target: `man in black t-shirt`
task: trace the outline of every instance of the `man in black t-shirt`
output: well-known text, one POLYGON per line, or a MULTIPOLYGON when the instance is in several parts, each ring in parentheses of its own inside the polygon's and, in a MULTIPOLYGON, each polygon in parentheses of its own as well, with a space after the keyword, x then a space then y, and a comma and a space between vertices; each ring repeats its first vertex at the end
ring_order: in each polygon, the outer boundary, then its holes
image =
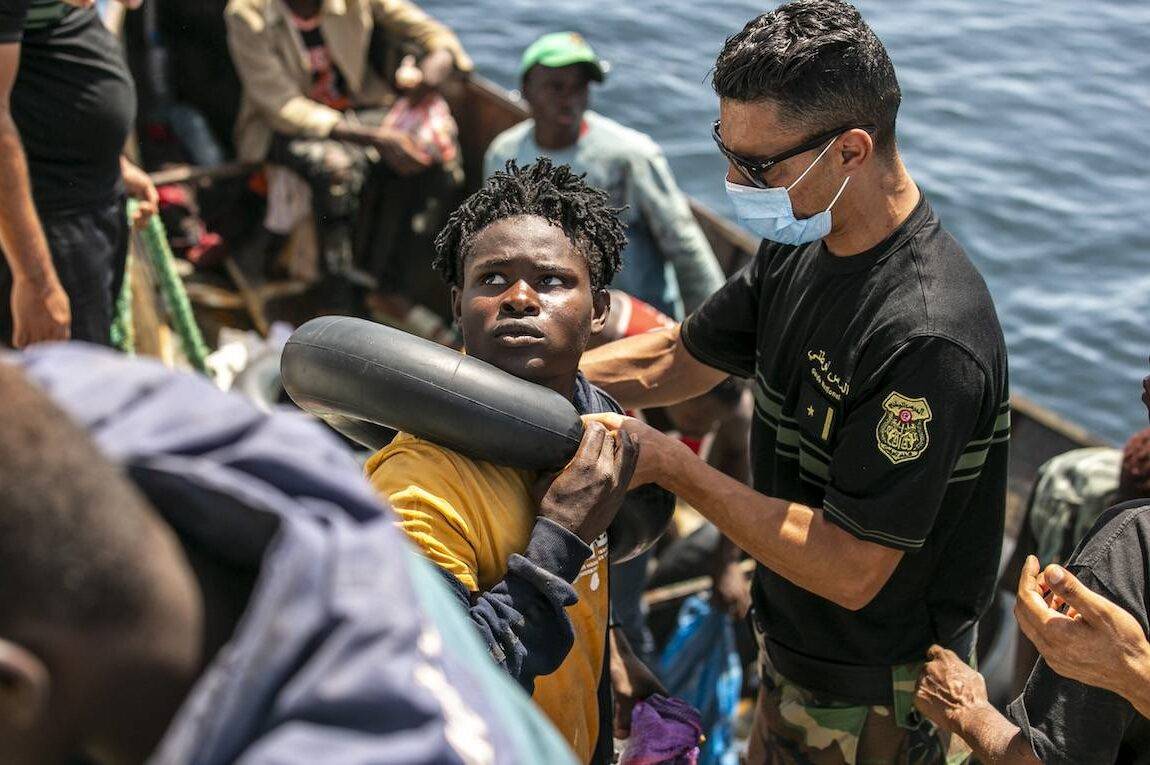
POLYGON ((749 747, 750 761, 939 762, 963 745, 922 720, 912 708, 913 681, 935 642, 972 659, 976 625, 990 603, 1003 534, 1009 417, 1007 363, 1003 337, 987 287, 957 242, 947 233, 899 159, 893 128, 901 94, 888 54, 852 6, 831 0, 793 2, 749 22, 721 51, 713 74, 722 118, 714 124, 714 138, 729 162, 727 189, 742 223, 766 239, 756 258, 679 327, 611 344, 585 356, 584 371, 629 408, 671 403, 704 391, 728 373, 752 379, 756 403, 752 455, 755 492, 714 472, 679 446, 639 423, 614 417, 614 425, 638 434, 642 448, 636 481, 656 481, 682 496, 760 563, 753 586, 756 625, 762 639, 764 679, 749 747))
POLYGON ((117 41, 104 27, 95 9, 83 0, 0 0, 0 176, 5 179, 0 195, 0 315, 0 344, 24 345, 43 340, 71 338, 109 345, 114 302, 122 280, 127 248, 126 192, 143 200, 145 215, 155 210, 156 192, 145 174, 121 156, 135 113, 135 90, 117 41))

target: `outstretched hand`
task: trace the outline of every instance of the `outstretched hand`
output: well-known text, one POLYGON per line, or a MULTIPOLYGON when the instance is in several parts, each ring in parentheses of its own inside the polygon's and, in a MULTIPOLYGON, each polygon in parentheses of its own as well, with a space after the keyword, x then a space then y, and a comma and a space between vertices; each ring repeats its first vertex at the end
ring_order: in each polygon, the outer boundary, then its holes
POLYGON ((431 167, 434 161, 430 155, 418 146, 411 136, 404 132, 391 128, 381 127, 373 133, 371 142, 379 151, 384 162, 400 176, 409 176, 417 174, 431 167))
POLYGON ((121 171, 124 184, 127 194, 137 202, 132 222, 135 227, 141 228, 147 223, 149 219, 159 211, 159 194, 149 175, 122 155, 121 160, 121 171))
POLYGON ((988 695, 984 678, 952 651, 933 644, 927 652, 927 661, 915 685, 914 706, 928 719, 941 729, 954 733, 960 731, 963 714, 989 706, 988 695))
POLYGON ((1150 642, 1137 620, 1125 610, 1088 588, 1065 568, 1052 564, 1041 573, 1037 557, 1028 556, 1019 581, 1015 613, 1020 627, 1049 665, 1058 674, 1089 685, 1104 688, 1135 702, 1150 671, 1150 642))
POLYGON ((740 620, 746 617, 751 605, 750 584, 739 560, 721 562, 712 573, 713 580, 711 598, 711 602, 714 607, 726 613, 735 620, 740 620))

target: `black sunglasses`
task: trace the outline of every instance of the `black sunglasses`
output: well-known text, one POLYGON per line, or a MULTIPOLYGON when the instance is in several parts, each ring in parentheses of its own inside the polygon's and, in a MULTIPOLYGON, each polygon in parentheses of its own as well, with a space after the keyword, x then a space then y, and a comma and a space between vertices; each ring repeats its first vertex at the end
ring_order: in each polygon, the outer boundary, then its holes
POLYGON ((763 159, 754 159, 742 156, 728 149, 722 141, 720 134, 720 120, 716 119, 713 124, 712 135, 714 141, 721 152, 742 174, 750 183, 759 188, 769 188, 768 184, 762 179, 763 174, 772 167, 788 159, 827 143, 847 131, 853 129, 862 129, 873 137, 878 130, 874 124, 844 126, 822 133, 795 147, 763 159))

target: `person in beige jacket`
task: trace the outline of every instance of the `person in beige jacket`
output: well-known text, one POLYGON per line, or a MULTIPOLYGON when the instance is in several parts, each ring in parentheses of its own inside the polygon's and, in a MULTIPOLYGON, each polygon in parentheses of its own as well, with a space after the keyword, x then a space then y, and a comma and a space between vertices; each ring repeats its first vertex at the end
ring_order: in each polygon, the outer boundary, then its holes
POLYGON ((415 176, 439 165, 438 158, 416 144, 406 132, 384 126, 384 117, 401 94, 414 104, 440 88, 455 71, 469 72, 473 65, 453 32, 407 0, 231 0, 225 12, 229 47, 244 90, 235 135, 239 159, 268 162, 296 173, 310 186, 326 272, 355 277, 352 253, 352 231, 362 187, 375 165, 383 164, 397 176, 415 176), (393 78, 396 64, 404 53, 412 53, 409 66, 393 78))

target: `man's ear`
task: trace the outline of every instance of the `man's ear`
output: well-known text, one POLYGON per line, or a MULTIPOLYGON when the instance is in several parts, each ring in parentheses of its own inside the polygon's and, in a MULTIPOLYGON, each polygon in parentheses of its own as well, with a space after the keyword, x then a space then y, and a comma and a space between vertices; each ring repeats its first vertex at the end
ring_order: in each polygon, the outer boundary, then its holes
POLYGON ((0 637, 0 728, 23 730, 31 729, 46 712, 50 691, 50 677, 46 665, 33 653, 19 644, 0 637))
POLYGON ((534 88, 532 80, 532 74, 538 65, 536 65, 523 74, 520 84, 520 94, 524 100, 530 104, 534 95, 534 88))
POLYGON ((451 285, 450 294, 452 314, 452 319, 454 324, 457 328, 461 328, 462 294, 462 289, 457 285, 451 285))
POLYGON ((837 150, 841 159, 843 170, 848 174, 854 173, 873 156, 875 149, 873 138, 864 129, 856 128, 845 132, 839 139, 840 145, 837 150))
POLYGON ((591 328, 591 334, 596 335, 603 331, 606 326, 610 312, 611 304, 610 291, 605 288, 593 289, 593 314, 591 328))

